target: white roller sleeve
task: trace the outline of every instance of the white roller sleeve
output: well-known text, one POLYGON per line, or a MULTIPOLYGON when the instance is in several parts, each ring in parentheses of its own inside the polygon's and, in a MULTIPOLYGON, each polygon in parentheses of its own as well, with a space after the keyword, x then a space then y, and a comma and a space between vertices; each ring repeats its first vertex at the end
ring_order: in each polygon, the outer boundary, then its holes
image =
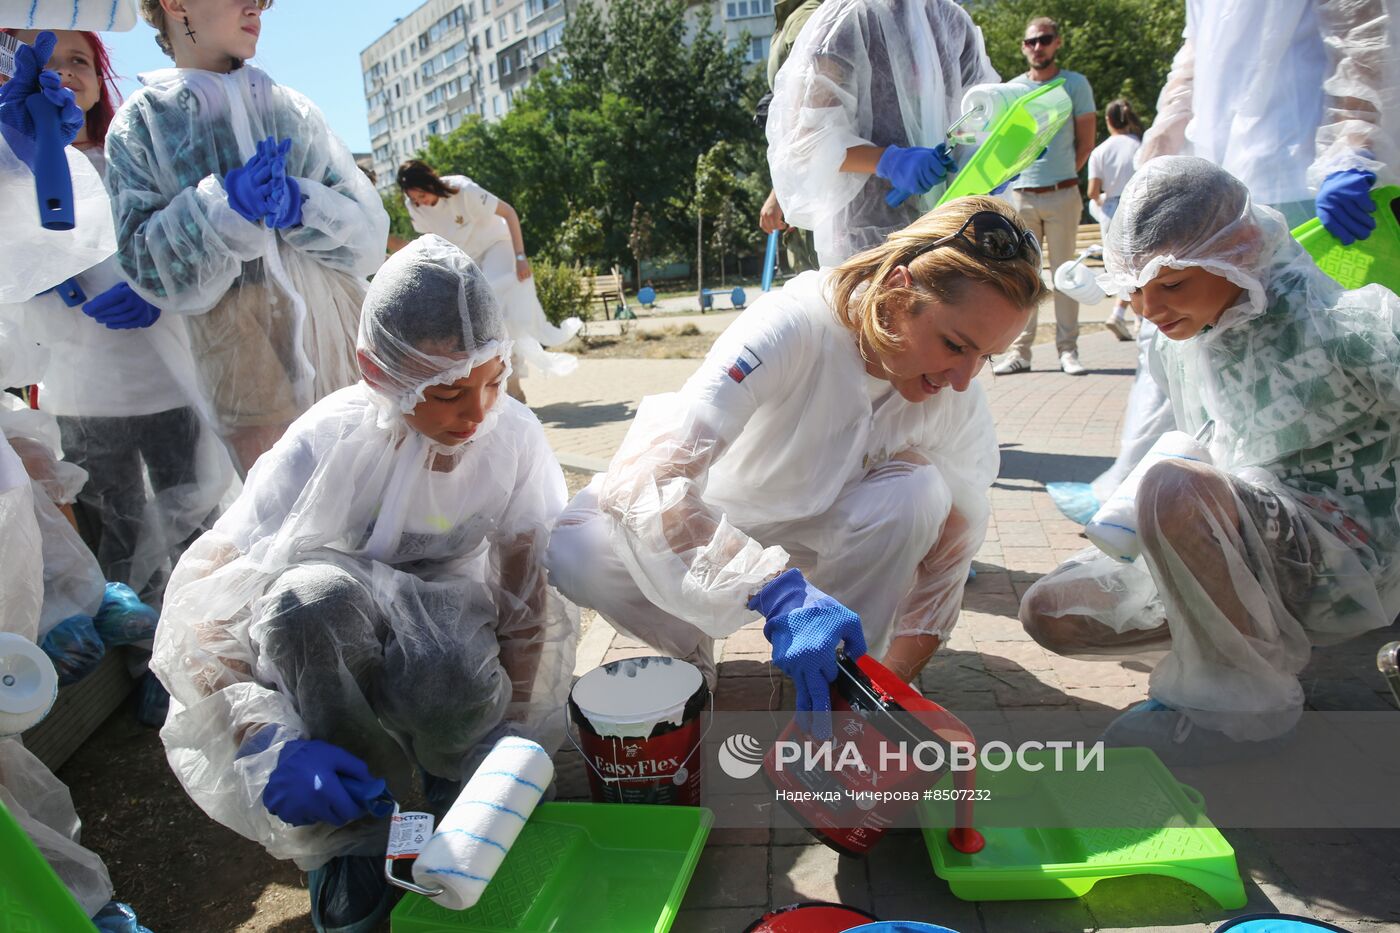
POLYGON ((1124 562, 1133 562, 1140 555, 1140 544, 1137 532, 1137 495, 1142 478, 1150 468, 1166 459, 1178 459, 1211 464, 1212 459, 1206 447, 1190 435, 1180 431, 1170 431, 1161 436, 1108 500, 1097 511, 1085 528, 1085 534, 1094 545, 1111 557, 1124 562))
POLYGON ((1017 84, 981 84, 966 90, 961 103, 961 115, 968 115, 980 109, 980 113, 969 117, 960 128, 963 132, 976 135, 978 143, 985 141, 987 131, 1003 113, 1007 111, 1016 100, 1030 92, 1032 88, 1017 84))
POLYGON ((105 32, 131 30, 136 24, 135 0, 0 0, 0 27, 23 29, 74 30, 105 32))
POLYGON ((423 888, 442 887, 443 891, 433 902, 450 910, 465 910, 475 904, 501 864, 552 779, 555 768, 542 746, 523 738, 509 736, 501 739, 482 762, 417 858, 413 868, 413 880, 423 888))
POLYGON ((57 674, 49 657, 35 644, 22 636, 8 632, 0 632, 0 737, 16 735, 38 724, 45 716, 55 701, 58 688, 57 674))

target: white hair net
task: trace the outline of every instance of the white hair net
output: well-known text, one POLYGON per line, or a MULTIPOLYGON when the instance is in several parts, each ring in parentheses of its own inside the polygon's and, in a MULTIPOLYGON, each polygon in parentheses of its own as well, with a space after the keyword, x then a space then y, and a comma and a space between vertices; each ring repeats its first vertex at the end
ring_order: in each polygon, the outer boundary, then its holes
POLYGON ((473 260, 446 239, 432 234, 418 238, 388 259, 376 274, 362 308, 358 348, 361 371, 369 384, 396 402, 402 412, 409 412, 423 400, 426 387, 455 382, 489 359, 500 357, 510 366, 510 345, 500 307, 483 273, 473 260))

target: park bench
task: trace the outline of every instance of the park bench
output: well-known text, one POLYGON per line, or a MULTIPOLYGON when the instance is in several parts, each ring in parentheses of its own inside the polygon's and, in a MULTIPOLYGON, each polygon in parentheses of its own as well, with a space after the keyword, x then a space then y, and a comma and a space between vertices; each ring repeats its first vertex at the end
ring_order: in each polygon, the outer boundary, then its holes
POLYGON ((620 311, 627 308, 622 275, 617 267, 613 267, 610 273, 583 277, 584 286, 594 302, 601 302, 606 319, 612 319, 611 306, 615 303, 620 311))

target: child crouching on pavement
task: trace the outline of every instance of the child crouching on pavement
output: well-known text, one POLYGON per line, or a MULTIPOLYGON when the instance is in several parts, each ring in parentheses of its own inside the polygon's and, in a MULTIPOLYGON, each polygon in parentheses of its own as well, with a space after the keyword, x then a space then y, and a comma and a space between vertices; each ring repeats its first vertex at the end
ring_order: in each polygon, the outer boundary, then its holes
POLYGON ((1399 300, 1381 285, 1348 292, 1322 272, 1292 237, 1280 213, 1253 203, 1245 185, 1202 158, 1162 157, 1149 162, 1130 182, 1112 222, 1104 253, 1111 287, 1129 289, 1134 311, 1160 328, 1152 352, 1153 372, 1170 396, 1178 428, 1193 435, 1213 420, 1212 465, 1180 459, 1161 461, 1145 475, 1136 500, 1141 563, 1124 565, 1094 550, 1076 556, 1026 592, 1019 616, 1037 642, 1061 655, 1112 658, 1166 651, 1151 675, 1149 700, 1122 715, 1104 734, 1110 744, 1151 746, 1170 764, 1220 760, 1250 748, 1237 743, 1280 741, 1296 724, 1305 699, 1298 678, 1313 645, 1327 645, 1391 623, 1400 609, 1396 460, 1400 457, 1399 300))
POLYGON ((498 307, 477 265, 445 239, 427 235, 397 253, 379 270, 365 300, 358 344, 362 380, 314 404, 255 466, 238 501, 183 557, 169 586, 152 665, 174 697, 162 736, 170 763, 189 794, 211 817, 309 870, 312 919, 318 931, 373 930, 393 904, 381 867, 387 839, 386 794, 404 800, 420 773, 429 802, 444 810, 498 738, 510 733, 534 739, 552 753, 564 738, 562 717, 578 631, 577 611, 548 586, 542 561, 552 523, 566 502, 563 475, 532 412, 503 393, 512 348, 498 307))

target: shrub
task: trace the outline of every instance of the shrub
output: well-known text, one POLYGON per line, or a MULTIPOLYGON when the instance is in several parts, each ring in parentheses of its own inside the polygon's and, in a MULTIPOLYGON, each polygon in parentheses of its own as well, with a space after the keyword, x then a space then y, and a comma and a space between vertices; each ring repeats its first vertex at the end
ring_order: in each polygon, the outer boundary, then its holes
POLYGON ((590 319, 592 312, 592 290, 585 285, 581 272, 576 266, 552 263, 546 260, 536 260, 531 263, 537 294, 548 320, 556 326, 569 317, 578 317, 584 320, 590 319))

